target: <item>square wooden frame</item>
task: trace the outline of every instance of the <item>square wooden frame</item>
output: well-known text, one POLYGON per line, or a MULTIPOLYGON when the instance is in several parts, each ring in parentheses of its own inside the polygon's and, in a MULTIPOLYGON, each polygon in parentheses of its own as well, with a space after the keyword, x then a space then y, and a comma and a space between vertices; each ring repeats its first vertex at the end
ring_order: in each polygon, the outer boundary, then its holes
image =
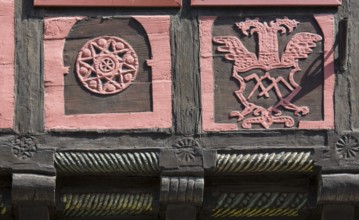
POLYGON ((66 37, 74 24, 84 18, 80 17, 71 17, 45 18, 44 45, 45 102, 45 130, 116 130, 139 129, 147 129, 172 128, 172 92, 171 69, 170 27, 170 16, 134 16, 133 18, 141 24, 145 30, 149 40, 152 53, 152 58, 147 60, 147 64, 152 68, 152 96, 153 110, 150 112, 116 113, 88 114, 65 115, 64 82, 64 76, 70 67, 65 67, 63 63, 63 51, 66 37))
MULTIPOLYGON (((212 16, 210 17, 200 17, 200 49, 201 85, 202 109, 202 127, 203 131, 213 132, 224 131, 247 131, 244 129, 242 130, 237 127, 240 125, 233 123, 219 123, 215 122, 214 92, 215 84, 214 80, 213 63, 212 38, 212 26, 217 17, 212 16)), ((334 57, 334 16, 331 14, 318 14, 313 16, 316 20, 323 33, 324 41, 324 66, 323 99, 323 110, 324 117, 322 121, 309 121, 301 120, 299 123, 298 128, 290 128, 284 130, 305 129, 318 130, 322 129, 325 130, 334 129, 334 90, 335 86, 334 57)), ((251 131, 256 129, 247 129, 251 131)))
POLYGON ((125 0, 34 0, 34 6, 59 7, 181 7, 182 4, 182 0, 131 0, 133 1, 125 0))
POLYGON ((288 0, 191 0, 191 5, 194 6, 336 6, 341 5, 342 1, 343 0, 302 0, 298 1, 288 0))
POLYGON ((2 0, 0 3, 0 30, 2 30, 2 33, 0 37, 0 64, 1 68, 0 72, 2 76, 0 83, 0 98, 1 102, 0 115, 0 129, 12 129, 14 125, 14 91, 15 57, 15 43, 14 20, 14 0, 2 0))

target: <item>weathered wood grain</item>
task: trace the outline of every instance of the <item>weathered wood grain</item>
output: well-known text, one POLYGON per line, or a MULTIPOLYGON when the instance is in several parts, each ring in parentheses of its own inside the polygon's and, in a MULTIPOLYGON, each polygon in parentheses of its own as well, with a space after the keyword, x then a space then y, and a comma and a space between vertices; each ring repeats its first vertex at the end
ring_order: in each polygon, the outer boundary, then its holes
MULTIPOLYGON (((351 118, 349 120, 350 125, 350 129, 357 130, 359 129, 359 106, 357 103, 359 100, 359 94, 358 90, 359 80, 359 55, 358 57, 359 51, 359 31, 358 27, 359 23, 359 16, 357 12, 359 9, 359 1, 348 1, 343 8, 339 16, 342 17, 349 17, 351 24, 349 28, 349 46, 350 44, 349 53, 349 67, 348 71, 344 73, 348 78, 349 82, 348 88, 349 98, 345 104, 338 103, 338 105, 344 108, 344 106, 349 107, 351 110, 350 114, 351 118)), ((338 110, 342 113, 347 114, 347 113, 343 108, 338 110)), ((339 91, 346 88, 342 87, 338 87, 339 91)))
POLYGON ((199 125, 199 70, 198 72, 199 64, 199 59, 198 55, 199 51, 198 36, 199 38, 198 28, 198 24, 194 16, 190 12, 189 0, 184 0, 181 14, 172 18, 171 28, 172 36, 172 53, 173 71, 174 99, 173 103, 174 109, 174 117, 176 133, 186 135, 193 135, 196 131, 199 125))
POLYGON ((321 186, 320 184, 321 189, 318 196, 318 202, 321 204, 328 202, 337 203, 344 202, 348 203, 355 202, 359 201, 359 189, 358 185, 359 181, 359 175, 355 174, 345 173, 335 174, 322 175, 321 186))
POLYGON ((42 50, 43 16, 43 10, 35 10, 33 7, 32 2, 24 0, 20 1, 15 1, 15 45, 16 49, 15 54, 15 106, 15 130, 21 133, 35 133, 42 132, 44 127, 43 114, 43 83, 42 60, 42 50))
MULTIPOLYGON (((357 51, 357 46, 355 42, 359 39, 357 35, 355 35, 356 30, 353 28, 349 28, 349 46, 350 44, 348 59, 349 59, 348 70, 341 73, 339 73, 339 69, 340 68, 336 67, 337 74, 336 75, 335 105, 335 119, 336 131, 342 131, 349 130, 353 128, 353 124, 357 120, 354 114, 359 113, 359 109, 354 105, 350 104, 355 100, 357 96, 355 87, 353 84, 356 80, 356 76, 355 72, 359 67, 353 56, 357 51)), ((355 23, 355 16, 353 12, 359 8, 357 1, 343 1, 343 5, 338 9, 336 17, 336 27, 338 27, 339 20, 345 17, 348 17, 350 21, 355 23)), ((335 45, 336 53, 336 58, 338 55, 338 40, 335 45)))
POLYGON ((147 65, 146 60, 150 59, 150 50, 147 36, 141 25, 133 19, 129 18, 115 19, 90 19, 82 21, 74 25, 67 39, 64 50, 64 60, 65 66, 70 66, 70 71, 65 77, 65 115, 80 114, 111 113, 134 112, 148 112, 152 110, 152 106, 151 72, 151 68, 147 65), (117 94, 111 95, 100 95, 89 91, 83 87, 77 76, 76 69, 76 60, 79 52, 83 46, 87 42, 99 36, 114 36, 123 39, 132 46, 139 59, 139 70, 136 78, 127 89, 117 94), (96 28, 96 32, 92 31, 96 28))

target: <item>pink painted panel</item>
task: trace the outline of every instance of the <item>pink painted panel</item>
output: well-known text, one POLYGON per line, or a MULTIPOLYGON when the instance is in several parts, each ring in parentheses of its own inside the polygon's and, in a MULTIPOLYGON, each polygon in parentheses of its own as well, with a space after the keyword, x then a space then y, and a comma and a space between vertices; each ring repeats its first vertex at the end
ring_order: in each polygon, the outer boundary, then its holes
POLYGON ((287 0, 220 0, 222 1, 214 0, 192 0, 191 3, 192 6, 336 6, 341 5, 342 1, 343 0, 303 0, 299 1, 287 0))
POLYGON ((151 46, 152 55, 152 59, 148 60, 148 64, 152 69, 152 92, 153 112, 122 113, 100 114, 87 114, 65 115, 64 100, 64 75, 69 69, 63 65, 63 51, 65 42, 65 38, 74 24, 82 18, 78 17, 46 18, 45 21, 44 51, 45 55, 44 61, 45 79, 45 128, 48 130, 110 130, 133 129, 168 128, 172 127, 172 107, 171 90, 172 86, 171 77, 170 35, 169 30, 170 24, 170 20, 169 16, 138 16, 133 17, 142 25, 146 32, 151 46))
POLYGON ((72 7, 181 7, 182 0, 130 0, 132 1, 126 0, 72 0, 34 0, 34 6, 59 7, 69 6, 72 7))
POLYGON ((201 17, 200 22, 200 40, 201 48, 200 55, 201 61, 200 65, 201 69, 202 110, 202 129, 205 131, 220 131, 237 130, 237 125, 233 124, 217 123, 214 122, 214 81, 212 51, 212 27, 216 17, 201 17))
POLYGON ((0 0, 0 30, 2 30, 2 33, 0 37, 0 63, 2 79, 0 82, 0 98, 1 102, 0 113, 0 128, 3 129, 9 128, 13 128, 14 108, 14 53, 15 49, 14 36, 14 0, 0 0))
MULTIPOLYGON (((288 43, 284 52, 280 58, 278 54, 277 33, 282 26, 288 27, 288 32, 292 32, 295 27, 299 24, 296 20, 291 20, 287 18, 277 20, 269 24, 250 19, 235 24, 246 36, 248 31, 253 27, 258 33, 259 52, 258 56, 248 51, 238 38, 231 36, 226 36, 212 37, 212 29, 216 17, 200 17, 201 70, 202 114, 202 129, 205 131, 231 131, 241 129, 237 126, 242 126, 242 129, 251 129, 253 124, 261 125, 263 128, 268 129, 275 123, 282 124, 289 128, 294 127, 295 122, 292 117, 282 115, 279 108, 288 110, 293 112, 295 116, 306 116, 310 109, 306 106, 298 106, 291 102, 301 88, 295 81, 293 75, 301 70, 298 63, 299 59, 306 59, 317 45, 318 42, 324 41, 324 52, 323 56, 324 60, 323 105, 324 112, 322 121, 306 121, 305 118, 299 120, 298 129, 334 129, 334 108, 333 104, 334 86, 334 55, 333 51, 334 39, 334 19, 333 15, 317 15, 314 17, 322 30, 323 37, 317 34, 305 32, 296 33, 288 43), (217 52, 224 53, 224 58, 234 64, 232 76, 237 80, 240 85, 239 90, 234 92, 243 108, 241 111, 232 111, 229 117, 238 117, 238 123, 219 123, 215 122, 215 105, 213 59, 213 42, 218 43, 217 52), (237 73, 243 73, 253 69, 262 69, 266 71, 266 74, 260 78, 255 78, 260 92, 260 96, 269 96, 268 91, 273 88, 277 88, 278 81, 270 76, 269 70, 278 68, 291 68, 288 82, 282 79, 281 83, 287 86, 288 91, 291 91, 290 95, 283 97, 281 101, 267 109, 250 101, 253 91, 258 88, 255 86, 252 92, 244 96, 244 91, 246 87, 246 82, 252 80, 253 77, 258 77, 255 73, 244 77, 237 73), (261 84, 262 80, 272 81, 272 84, 266 88, 261 84), (262 25, 267 25, 266 33, 260 33, 262 25)), ((280 90, 276 89, 276 96, 282 97, 280 90)))
POLYGON ((334 63, 334 15, 322 14, 324 15, 314 15, 323 33, 324 37, 324 89, 324 98, 324 121, 303 121, 299 124, 299 128, 310 129, 334 129, 334 99, 333 101, 334 93, 335 80, 334 63))

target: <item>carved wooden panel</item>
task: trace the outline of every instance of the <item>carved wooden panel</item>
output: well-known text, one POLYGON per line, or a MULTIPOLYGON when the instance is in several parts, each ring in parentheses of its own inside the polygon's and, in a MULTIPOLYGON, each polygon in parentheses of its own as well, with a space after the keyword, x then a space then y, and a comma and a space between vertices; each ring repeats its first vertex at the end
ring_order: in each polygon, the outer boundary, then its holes
POLYGON ((0 36, 0 68, 1 77, 0 84, 0 98, 1 102, 0 113, 0 128, 13 128, 14 108, 14 57, 15 47, 14 38, 15 40, 14 31, 14 0, 2 0, 0 3, 0 30, 2 30, 2 34, 0 36))
POLYGON ((341 5, 342 1, 343 0, 303 0, 299 1, 287 0, 224 0, 220 1, 216 0, 191 0, 191 5, 194 6, 323 6, 321 5, 328 6, 334 6, 341 5))
POLYGON ((270 17, 252 18, 216 17, 201 17, 201 65, 203 130, 208 131, 231 130, 298 128, 303 129, 333 129, 334 58, 332 53, 333 43, 333 17, 329 15, 319 15, 311 18, 295 17, 284 17, 280 18, 270 17))
POLYGON ((45 106, 46 129, 129 129, 152 128, 168 128, 172 126, 171 114, 171 72, 169 33, 169 16, 145 17, 139 17, 95 19, 77 17, 63 18, 49 18, 45 20, 45 81, 46 87, 45 106))
POLYGON ((179 0, 130 0, 132 1, 124 0, 75 0, 77 1, 71 0, 34 0, 34 5, 37 6, 49 6, 54 7, 58 6, 85 7, 117 7, 115 6, 124 7, 176 7, 180 7, 183 1, 179 0))
POLYGON ((64 62, 65 66, 69 66, 71 74, 66 75, 65 80, 65 111, 66 115, 81 114, 141 112, 152 111, 151 100, 151 68, 145 61, 151 58, 150 45, 146 33, 141 24, 131 18, 115 19, 96 19, 84 20, 79 22, 73 26, 64 47, 64 62), (112 28, 117 26, 122 28, 112 28))

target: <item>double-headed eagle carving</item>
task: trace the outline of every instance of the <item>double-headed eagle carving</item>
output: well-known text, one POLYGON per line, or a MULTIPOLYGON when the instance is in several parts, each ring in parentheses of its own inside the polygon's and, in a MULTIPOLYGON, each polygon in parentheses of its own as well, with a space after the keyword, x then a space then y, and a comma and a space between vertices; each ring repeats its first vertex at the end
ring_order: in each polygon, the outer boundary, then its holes
POLYGON ((235 93, 243 107, 240 111, 232 111, 229 117, 237 117, 238 121, 242 121, 242 128, 251 128, 253 124, 258 124, 268 129, 273 123, 283 124, 287 127, 293 127, 295 123, 294 119, 290 116, 284 115, 280 109, 284 109, 288 111, 293 111, 295 116, 306 116, 309 112, 308 106, 298 106, 292 103, 292 100, 301 89, 301 87, 294 79, 294 74, 300 71, 299 62, 300 59, 306 59, 318 42, 322 40, 321 36, 317 34, 306 32, 301 32, 294 35, 288 43, 281 57, 279 57, 278 40, 277 34, 292 33, 299 23, 295 20, 285 19, 277 19, 269 23, 265 22, 261 23, 257 18, 253 20, 249 19, 243 22, 236 23, 237 28, 246 36, 257 34, 258 38, 258 54, 249 51, 243 44, 240 39, 234 36, 218 36, 213 39, 214 42, 222 45, 217 48, 217 51, 225 53, 225 59, 234 62, 232 76, 240 83, 240 88, 235 93), (271 106, 266 108, 250 101, 255 92, 259 92, 258 96, 268 98, 270 90, 273 90, 279 100, 271 106), (270 75, 269 71, 281 68, 289 68, 290 70, 288 77, 279 76, 275 78, 270 75), (261 69, 266 72, 262 77, 255 73, 243 77, 240 75, 254 69, 261 69), (253 80, 255 81, 255 85, 247 97, 244 93, 247 87, 246 83, 253 80), (285 97, 279 87, 279 83, 290 92, 285 97), (268 86, 263 85, 263 81, 270 82, 268 86))

